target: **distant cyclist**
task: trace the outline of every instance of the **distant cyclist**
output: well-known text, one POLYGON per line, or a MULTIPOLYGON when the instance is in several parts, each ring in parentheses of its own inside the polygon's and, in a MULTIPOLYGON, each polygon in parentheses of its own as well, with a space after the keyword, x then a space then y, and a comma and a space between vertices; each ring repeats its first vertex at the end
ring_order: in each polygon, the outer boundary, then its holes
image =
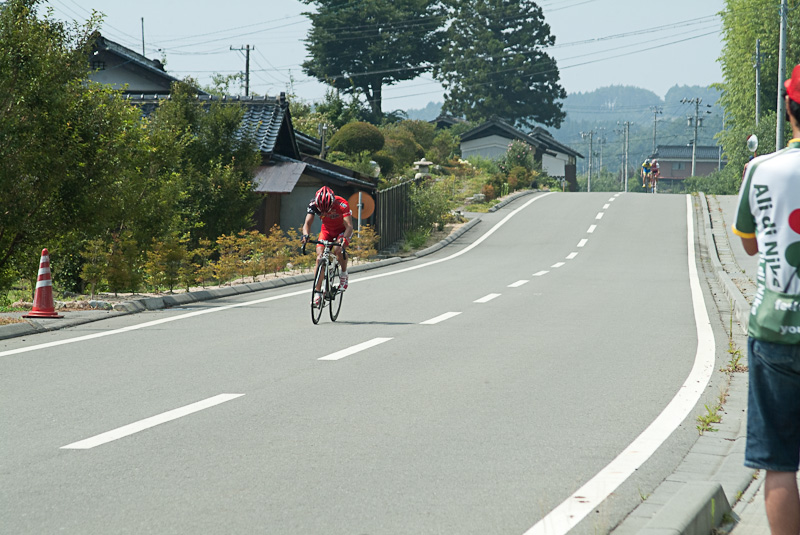
POLYGON ((651 162, 649 158, 642 163, 641 169, 641 173, 643 181, 642 188, 646 188, 651 175, 651 162))
MULTIPOLYGON (((332 248, 341 268, 339 290, 343 291, 348 288, 347 257, 345 250, 353 233, 352 213, 348 203, 343 197, 336 196, 331 188, 324 186, 316 192, 314 199, 307 206, 307 214, 302 229, 302 243, 306 243, 309 238, 309 232, 315 216, 320 216, 322 227, 318 239, 324 241, 339 241, 340 245, 332 248)), ((317 256, 315 271, 322 257, 324 246, 317 243, 317 256)), ((321 295, 315 292, 314 300, 317 305, 321 295)), ((321 288, 322 280, 320 280, 316 289, 319 292, 321 288)))
POLYGON ((660 174, 660 167, 658 161, 655 159, 651 159, 651 184, 654 189, 657 185, 660 174))

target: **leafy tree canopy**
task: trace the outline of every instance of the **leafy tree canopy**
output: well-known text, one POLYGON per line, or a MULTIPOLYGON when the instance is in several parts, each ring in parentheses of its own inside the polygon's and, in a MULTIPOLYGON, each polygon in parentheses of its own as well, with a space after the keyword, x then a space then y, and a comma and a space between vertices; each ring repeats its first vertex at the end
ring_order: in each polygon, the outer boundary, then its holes
POLYGON ((444 20, 439 11, 438 2, 431 0, 361 0, 357 2, 343 2, 339 0, 301 0, 306 4, 316 7, 316 12, 306 13, 313 24, 306 41, 310 58, 302 64, 305 73, 347 94, 362 95, 367 99, 376 123, 383 117, 382 90, 384 86, 415 78, 430 69, 430 65, 438 59, 440 30, 444 20))
MULTIPOLYGON (((746 138, 755 133, 759 140, 759 154, 775 151, 777 111, 782 118, 784 109, 776 110, 778 91, 779 49, 779 2, 768 0, 726 0, 726 8, 722 13, 724 47, 720 59, 722 67, 724 82, 717 85, 722 91, 720 102, 725 109, 726 127, 719 137, 729 161, 728 167, 724 171, 740 179, 743 167, 751 155, 746 148, 746 138), (756 91, 756 74, 753 64, 757 40, 760 40, 761 61, 760 66, 761 84, 759 93, 761 116, 757 127, 755 113, 756 91)), ((786 69, 787 77, 794 65, 800 63, 800 33, 790 31, 800 25, 800 9, 790 9, 788 15, 786 69)))
POLYGON ((443 60, 434 69, 434 75, 442 84, 445 90, 443 111, 475 121, 485 120, 494 115, 516 126, 532 126, 536 123, 558 127, 565 116, 560 100, 566 98, 566 93, 559 83, 559 73, 555 60, 543 50, 556 42, 540 8, 533 0, 510 2, 506 0, 453 0, 450 7, 452 19, 443 48, 443 60))

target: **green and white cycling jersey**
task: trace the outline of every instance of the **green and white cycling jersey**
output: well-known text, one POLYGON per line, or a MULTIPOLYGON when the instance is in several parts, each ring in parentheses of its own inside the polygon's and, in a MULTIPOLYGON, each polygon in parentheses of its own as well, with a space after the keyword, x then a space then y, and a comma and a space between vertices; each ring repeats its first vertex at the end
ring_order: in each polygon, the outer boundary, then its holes
POLYGON ((784 344, 800 344, 800 234, 800 139, 793 139, 785 149, 753 159, 746 167, 739 195, 738 206, 733 231, 743 238, 756 238, 759 252, 759 263, 757 279, 757 292, 751 308, 749 323, 749 335, 755 339, 784 344))

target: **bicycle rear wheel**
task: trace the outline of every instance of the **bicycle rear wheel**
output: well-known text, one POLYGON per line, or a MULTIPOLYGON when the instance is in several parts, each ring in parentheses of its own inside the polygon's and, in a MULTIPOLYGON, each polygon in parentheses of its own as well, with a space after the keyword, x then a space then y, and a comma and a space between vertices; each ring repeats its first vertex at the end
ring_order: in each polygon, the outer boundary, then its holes
POLYGON ((330 272, 330 276, 328 288, 330 297, 329 312, 331 320, 335 322, 338 317, 342 302, 344 292, 338 290, 341 283, 340 278, 340 271, 337 263, 330 272))
POLYGON ((312 320, 314 324, 318 323, 321 317, 323 308, 325 304, 324 285, 324 280, 327 268, 327 264, 325 261, 321 261, 317 267, 315 276, 312 288, 311 309, 312 320), (316 291, 318 281, 322 281, 321 292, 316 291), (320 298, 318 304, 315 304, 315 298, 318 294, 320 298))

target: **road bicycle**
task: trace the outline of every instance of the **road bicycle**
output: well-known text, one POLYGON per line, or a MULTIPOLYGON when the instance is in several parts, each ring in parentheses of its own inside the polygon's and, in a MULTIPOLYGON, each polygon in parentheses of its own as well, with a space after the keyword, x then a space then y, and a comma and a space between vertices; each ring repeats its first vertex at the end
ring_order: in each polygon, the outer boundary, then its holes
POLYGON ((320 244, 324 246, 323 253, 316 270, 312 289, 311 310, 312 320, 314 324, 318 323, 322 315, 323 308, 328 307, 331 320, 335 322, 340 312, 344 291, 340 291, 340 269, 338 261, 332 250, 333 246, 340 246, 340 242, 320 240, 309 240, 301 247, 304 255, 306 243, 320 244), (315 298, 318 294, 321 298, 315 305, 315 298))

